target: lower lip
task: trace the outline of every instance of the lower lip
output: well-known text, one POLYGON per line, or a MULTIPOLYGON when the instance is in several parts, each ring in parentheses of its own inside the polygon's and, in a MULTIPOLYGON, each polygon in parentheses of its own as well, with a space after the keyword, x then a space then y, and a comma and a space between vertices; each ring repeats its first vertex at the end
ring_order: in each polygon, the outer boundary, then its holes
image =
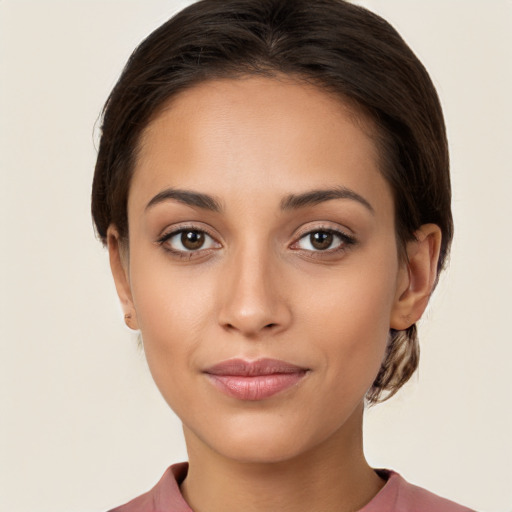
POLYGON ((241 400, 252 401, 262 400, 268 398, 294 386, 305 376, 306 371, 299 372, 253 376, 215 375, 207 374, 211 381, 219 390, 227 395, 241 400))

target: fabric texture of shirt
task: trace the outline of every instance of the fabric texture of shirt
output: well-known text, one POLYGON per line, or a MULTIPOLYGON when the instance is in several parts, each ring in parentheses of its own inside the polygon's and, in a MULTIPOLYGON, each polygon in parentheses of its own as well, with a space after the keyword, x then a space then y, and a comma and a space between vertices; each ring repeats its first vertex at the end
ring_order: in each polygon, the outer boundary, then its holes
MULTIPOLYGON (((470 509, 438 496, 426 490, 409 483, 396 472, 388 470, 377 470, 378 474, 387 480, 384 486, 370 502, 358 512, 475 512, 470 509)), ((155 487, 146 493, 123 505, 108 512, 193 512, 182 496, 179 486, 186 476, 188 469, 188 463, 180 463, 169 467, 155 487)))

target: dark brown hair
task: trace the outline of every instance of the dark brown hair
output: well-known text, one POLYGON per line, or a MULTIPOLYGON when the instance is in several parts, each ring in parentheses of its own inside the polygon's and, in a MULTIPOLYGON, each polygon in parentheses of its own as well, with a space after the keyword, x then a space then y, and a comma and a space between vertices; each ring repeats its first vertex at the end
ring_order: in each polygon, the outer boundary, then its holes
MULTIPOLYGON (((254 74, 268 76, 287 75, 313 83, 352 105, 375 126, 374 137, 379 150, 381 171, 391 187, 394 197, 397 240, 400 253, 422 223, 435 223, 443 230, 438 272, 442 269, 449 250, 453 232, 448 150, 442 112, 435 89, 424 67, 396 31, 385 20, 365 9, 341 0, 202 0, 184 9, 147 37, 132 54, 104 107, 102 130, 92 190, 92 213, 98 235, 105 244, 108 225, 115 224, 123 240, 128 241, 127 198, 141 134, 150 121, 171 98, 181 91, 208 80, 254 74)), ((390 331, 387 353, 379 373, 367 396, 368 403, 375 403, 391 396, 408 380, 417 367, 419 354, 416 325, 404 331, 390 331)))

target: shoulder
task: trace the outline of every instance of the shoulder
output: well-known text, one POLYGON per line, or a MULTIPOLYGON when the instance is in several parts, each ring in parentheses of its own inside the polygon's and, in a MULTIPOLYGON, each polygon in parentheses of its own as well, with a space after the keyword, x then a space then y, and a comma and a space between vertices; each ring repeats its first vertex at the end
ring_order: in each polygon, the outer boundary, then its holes
POLYGON ((109 512, 161 512, 172 507, 173 512, 192 512, 181 495, 179 485, 186 475, 188 468, 188 463, 179 463, 168 468, 158 483, 150 490, 125 504, 110 510, 109 512))
POLYGON ((402 477, 398 475, 402 482, 399 495, 399 502, 403 502, 405 504, 414 504, 415 506, 414 510, 418 510, 418 512, 425 510, 425 512, 435 510, 438 512, 473 512, 468 508, 445 498, 439 496, 406 481, 402 477))
POLYGON ((396 472, 385 470, 379 470, 378 473, 387 478, 387 482, 378 494, 359 512, 433 512, 475 512, 466 507, 432 493, 422 488, 408 482, 396 472))

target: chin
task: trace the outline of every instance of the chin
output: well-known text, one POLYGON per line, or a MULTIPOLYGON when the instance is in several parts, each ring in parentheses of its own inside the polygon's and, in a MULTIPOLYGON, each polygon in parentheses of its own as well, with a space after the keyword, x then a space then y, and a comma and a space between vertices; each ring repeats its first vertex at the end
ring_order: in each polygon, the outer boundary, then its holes
POLYGON ((275 464, 290 461, 313 452, 322 445, 328 446, 337 437, 337 433, 342 430, 338 425, 331 425, 327 422, 321 425, 321 429, 308 429, 308 421, 297 422, 281 416, 272 418, 242 417, 234 418, 216 425, 211 424, 209 429, 194 433, 184 427, 185 435, 188 446, 198 446, 197 441, 203 446, 224 458, 246 464, 275 464))

